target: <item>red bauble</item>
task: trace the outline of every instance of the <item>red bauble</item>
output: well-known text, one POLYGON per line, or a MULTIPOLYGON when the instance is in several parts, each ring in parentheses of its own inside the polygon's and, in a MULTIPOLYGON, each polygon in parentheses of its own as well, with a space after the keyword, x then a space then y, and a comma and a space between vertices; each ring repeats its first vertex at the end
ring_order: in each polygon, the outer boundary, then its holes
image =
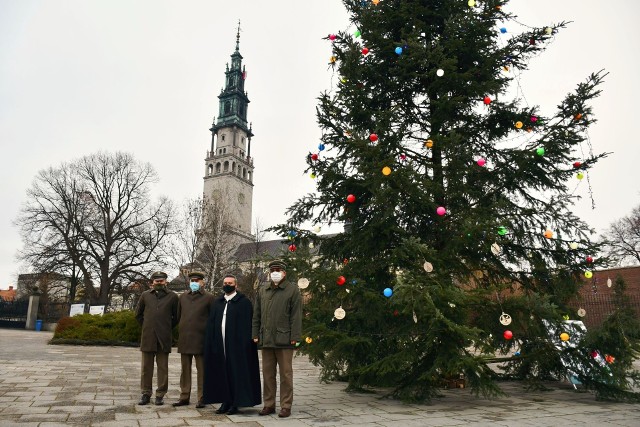
POLYGON ((586 258, 586 262, 590 264, 591 263, 593 263, 593 258, 591 256, 587 256, 586 258))
POLYGON ((356 199, 356 198, 353 194, 349 194, 346 199, 348 203, 354 203, 356 199))
POLYGON ((336 39, 336 35, 334 34, 330 34, 329 37, 330 40, 333 41, 336 39))
POLYGON ((290 246, 289 244, 289 248, 288 246, 289 251, 293 252, 296 251, 297 248, 295 244, 291 244, 290 246))
POLYGON ((366 47, 365 46, 362 50, 362 54, 365 55, 367 55, 369 53, 369 49, 366 47))
POLYGON ((394 310, 393 314, 394 316, 398 316, 399 315, 399 311, 398 310, 394 310))
POLYGON ((315 161, 318 160, 318 154, 315 153, 311 155, 311 159, 315 161))
POLYGON ((483 101, 485 105, 489 105, 491 102, 491 98, 489 96, 485 96, 483 100, 483 101))
POLYGON ((573 167, 576 168, 580 168, 581 166, 581 162, 577 161, 573 163, 573 167))
POLYGON ((505 330, 503 334, 503 337, 508 340, 512 339, 513 335, 513 333, 509 330, 505 330))
POLYGON ((374 133, 370 134, 369 138, 371 142, 374 142, 378 140, 378 135, 374 133))
POLYGON ((339 276, 336 281, 337 284, 340 285, 340 286, 345 284, 346 280, 344 276, 339 276))

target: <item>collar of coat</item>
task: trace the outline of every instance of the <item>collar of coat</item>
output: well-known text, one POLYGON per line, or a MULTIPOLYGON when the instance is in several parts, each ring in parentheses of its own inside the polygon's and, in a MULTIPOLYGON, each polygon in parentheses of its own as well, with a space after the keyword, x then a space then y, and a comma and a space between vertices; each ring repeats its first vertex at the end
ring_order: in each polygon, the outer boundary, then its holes
POLYGON ((287 286, 287 282, 285 279, 278 284, 274 286, 274 284, 272 281, 271 283, 268 287, 267 289, 270 290, 274 290, 278 288, 283 289, 287 286))
MULTIPOLYGON (((236 291, 236 295, 231 299, 228 301, 232 301, 235 302, 241 298, 245 298, 244 294, 241 293, 236 291)), ((224 293, 217 299, 220 301, 225 302, 225 295, 224 293)))

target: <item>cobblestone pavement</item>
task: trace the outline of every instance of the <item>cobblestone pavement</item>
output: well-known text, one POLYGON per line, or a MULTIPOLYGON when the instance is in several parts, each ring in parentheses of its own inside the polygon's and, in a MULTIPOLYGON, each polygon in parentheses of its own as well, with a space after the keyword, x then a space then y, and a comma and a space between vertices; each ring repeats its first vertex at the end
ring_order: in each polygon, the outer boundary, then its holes
POLYGON ((509 397, 494 400, 474 398, 467 389, 443 390, 443 397, 426 404, 408 404, 383 398, 378 394, 346 394, 342 383, 320 384, 317 370, 304 356, 294 358, 294 404, 291 418, 281 419, 276 415, 258 416, 259 407, 243 408, 239 414, 228 416, 215 414, 213 406, 198 410, 193 405, 177 408, 170 406, 179 396, 180 358, 175 352, 170 355, 169 389, 164 406, 138 406, 140 357, 138 349, 117 347, 52 346, 46 344, 53 335, 48 332, 0 329, 0 426, 135 426, 279 426, 286 427, 309 426, 527 426, 558 426, 589 425, 640 426, 640 405, 596 401, 592 393, 576 392, 566 383, 553 384, 554 390, 545 392, 527 392, 519 383, 508 383, 503 386, 509 397))

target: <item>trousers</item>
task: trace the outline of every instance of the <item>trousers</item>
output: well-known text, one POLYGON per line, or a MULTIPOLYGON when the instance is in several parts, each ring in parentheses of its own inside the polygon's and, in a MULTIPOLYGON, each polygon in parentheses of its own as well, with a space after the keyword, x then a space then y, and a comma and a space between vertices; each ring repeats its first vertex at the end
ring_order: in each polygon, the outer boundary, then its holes
POLYGON ((154 364, 154 358, 157 365, 157 382, 156 397, 164 397, 168 388, 168 367, 169 353, 155 352, 142 352, 141 381, 141 392, 146 395, 151 396, 152 392, 152 384, 154 364))
POLYGON ((194 358, 197 372, 196 376, 197 378, 197 398, 199 403, 202 399, 203 395, 204 359, 203 354, 181 354, 181 366, 180 387, 181 389, 180 400, 190 400, 192 384, 192 361, 194 358))
POLYGON ((291 409, 293 400, 293 371, 292 364, 294 348, 262 348, 262 355, 263 385, 263 398, 265 407, 275 407, 276 393, 277 386, 276 377, 277 369, 279 370, 280 378, 280 407, 283 408, 291 409))

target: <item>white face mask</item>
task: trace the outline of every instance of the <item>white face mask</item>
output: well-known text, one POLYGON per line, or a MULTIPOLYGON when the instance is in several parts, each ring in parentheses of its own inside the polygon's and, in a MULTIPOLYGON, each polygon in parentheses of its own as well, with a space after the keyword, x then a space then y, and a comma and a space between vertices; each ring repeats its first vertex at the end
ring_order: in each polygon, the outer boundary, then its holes
POLYGON ((283 275, 282 272, 275 272, 275 271, 270 273, 270 277, 273 282, 277 284, 278 283, 283 279, 283 275))

